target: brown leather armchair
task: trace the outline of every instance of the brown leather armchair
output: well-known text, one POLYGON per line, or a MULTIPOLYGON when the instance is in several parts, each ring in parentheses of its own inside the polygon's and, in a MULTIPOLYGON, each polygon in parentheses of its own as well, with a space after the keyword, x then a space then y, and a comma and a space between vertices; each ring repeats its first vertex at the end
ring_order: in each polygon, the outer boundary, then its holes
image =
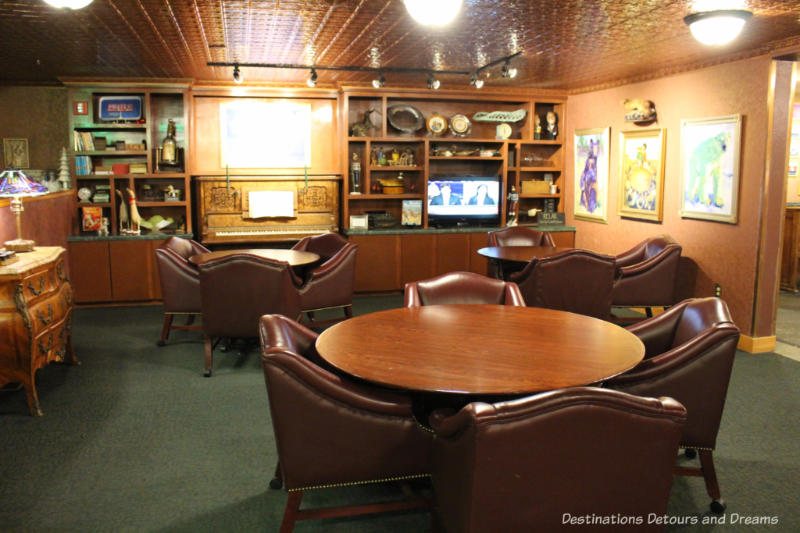
POLYGON ((348 241, 335 232, 303 238, 291 249, 312 252, 320 256, 321 264, 306 272, 304 282, 300 292, 303 312, 308 316, 310 325, 322 325, 352 317, 352 304, 354 288, 356 254, 358 245, 348 241), (318 310, 343 307, 345 317, 323 321, 314 322, 314 312, 318 310))
POLYGON ((260 319, 259 331, 262 349, 262 362, 279 461, 275 479, 269 484, 273 488, 285 487, 289 493, 280 532, 291 532, 296 520, 369 513, 429 506, 427 500, 420 499, 322 509, 299 510, 303 492, 311 489, 427 477, 429 473, 429 457, 432 434, 417 423, 412 413, 411 401, 406 395, 349 381, 323 368, 315 348, 317 333, 280 315, 267 315, 260 319))
POLYGON ((645 307, 648 316, 652 316, 651 306, 666 307, 675 303, 674 296, 682 247, 668 235, 660 235, 646 240, 615 258, 617 270, 612 296, 612 305, 623 307, 645 307))
POLYGON ((672 480, 672 469, 686 412, 678 402, 670 398, 644 398, 598 388, 579 387, 560 390, 520 399, 490 404, 477 402, 469 404, 451 416, 452 411, 441 410, 433 412, 430 421, 436 434, 432 455, 432 474, 434 494, 434 524, 446 533, 560 531, 573 527, 595 531, 591 524, 568 526, 563 520, 566 513, 577 519, 587 516, 643 516, 644 524, 604 526, 604 531, 661 531, 664 525, 648 524, 647 517, 651 512, 660 517, 666 513, 672 480))
POLYGON ((556 247, 551 235, 547 232, 543 232, 524 226, 512 226, 500 230, 488 232, 488 246, 547 246, 556 247))
MULTIPOLYGON (((538 231, 525 226, 511 226, 500 230, 488 232, 488 246, 492 247, 499 246, 548 246, 555 247, 555 244, 550 233, 538 231)), ((509 263, 502 266, 503 274, 507 280, 510 274, 519 270, 523 267, 515 263, 509 263)), ((488 276, 497 278, 501 277, 499 274, 498 268, 494 261, 490 260, 488 266, 488 276)))
POLYGON ((300 317, 301 303, 298 287, 300 280, 296 278, 288 263, 269 259, 245 253, 237 253, 204 263, 199 266, 202 303, 205 358, 205 377, 211 377, 213 365, 213 351, 220 338, 257 338, 259 319, 263 314, 278 313, 295 320, 300 317))
POLYGON ((452 272, 429 279, 407 283, 404 289, 404 307, 413 307, 440 304, 498 304, 503 305, 526 306, 518 286, 512 282, 506 282, 470 272, 452 272))
POLYGON ((708 494, 712 498, 711 509, 720 514, 726 507, 721 495, 712 458, 726 397, 729 380, 740 333, 738 328, 732 321, 726 304, 718 298, 688 299, 672 307, 662 314, 626 328, 642 339, 646 349, 645 359, 631 370, 606 382, 607 387, 642 396, 667 395, 675 398, 686 407, 688 415, 681 439, 681 447, 699 451, 701 468, 676 468, 676 474, 703 476, 708 494))
POLYGON ((519 272, 510 275, 510 280, 518 284, 527 305, 562 310, 590 316, 606 320, 610 317, 611 297, 615 267, 613 257, 595 253, 587 250, 573 249, 555 255, 533 260, 519 272))
POLYGON ((201 313, 200 286, 198 269, 187 261, 190 257, 197 254, 210 252, 207 248, 192 240, 171 236, 154 251, 158 270, 165 316, 160 339, 157 344, 164 347, 171 329, 184 330, 202 330, 201 326, 192 326, 195 317, 201 313), (188 314, 187 325, 172 325, 175 314, 188 314))

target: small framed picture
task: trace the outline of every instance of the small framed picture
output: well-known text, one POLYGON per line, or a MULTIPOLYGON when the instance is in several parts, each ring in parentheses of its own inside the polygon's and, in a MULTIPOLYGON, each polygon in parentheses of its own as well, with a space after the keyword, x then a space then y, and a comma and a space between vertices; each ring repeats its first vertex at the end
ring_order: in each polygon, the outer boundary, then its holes
POLYGON ((422 200, 403 200, 402 207, 401 224, 405 226, 418 226, 422 225, 422 200))
POLYGON ((30 167, 29 163, 28 140, 24 138, 4 138, 3 141, 5 165, 6 168, 25 169, 30 167))
POLYGON ((349 219, 350 223, 350 229, 359 229, 368 230, 368 215, 350 215, 349 219))

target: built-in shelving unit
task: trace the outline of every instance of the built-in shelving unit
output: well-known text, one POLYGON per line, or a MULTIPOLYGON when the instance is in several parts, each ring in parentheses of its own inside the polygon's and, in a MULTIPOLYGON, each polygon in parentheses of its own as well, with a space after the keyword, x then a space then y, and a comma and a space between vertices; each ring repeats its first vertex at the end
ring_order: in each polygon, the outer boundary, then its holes
MULTIPOLYGON (((424 207, 429 180, 445 175, 468 174, 483 176, 498 175, 502 183, 502 197, 506 199, 512 186, 519 194, 520 222, 533 222, 527 215, 530 209, 544 210, 550 201, 554 210, 563 211, 563 138, 547 139, 546 119, 548 112, 557 115, 559 125, 565 122, 566 105, 563 97, 536 97, 493 93, 451 92, 388 91, 363 89, 344 89, 340 105, 345 119, 342 125, 346 160, 343 211, 343 225, 349 229, 349 216, 384 210, 400 221, 403 199, 422 199, 424 207), (469 131, 459 136, 449 129, 439 136, 433 135, 423 126, 411 133, 396 129, 386 117, 394 106, 412 106, 426 119, 433 115, 441 115, 449 121, 454 115, 464 115, 470 122, 469 131), (525 118, 515 122, 486 122, 472 119, 479 112, 514 112, 521 109, 525 111, 525 118), (401 172, 403 178, 404 194, 383 194, 381 182, 395 179, 401 172), (360 168, 360 180, 356 190, 352 178, 352 164, 355 160, 360 168), (353 125, 366 124, 366 136, 353 135, 353 125), (404 153, 412 153, 414 163, 410 165, 397 163, 404 153), (506 138, 498 138, 500 124, 506 124, 511 134, 506 138), (365 112, 373 109, 372 120, 365 122, 365 112), (535 116, 539 117, 542 128, 537 130, 535 116)), ((509 206, 505 199, 502 203, 501 218, 505 222, 509 206)), ((428 212, 423 206, 423 227, 428 227, 428 212)))

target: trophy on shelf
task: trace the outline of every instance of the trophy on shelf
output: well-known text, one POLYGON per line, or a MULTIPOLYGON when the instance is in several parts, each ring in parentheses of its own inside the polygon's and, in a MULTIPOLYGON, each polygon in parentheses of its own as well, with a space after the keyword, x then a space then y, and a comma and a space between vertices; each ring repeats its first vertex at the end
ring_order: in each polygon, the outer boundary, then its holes
POLYGON ((353 153, 352 160, 350 166, 351 181, 350 194, 361 194, 360 190, 360 186, 361 164, 357 153, 353 153))
POLYGON ((513 184, 507 198, 509 203, 508 212, 508 217, 507 226, 518 226, 518 206, 519 196, 513 184))

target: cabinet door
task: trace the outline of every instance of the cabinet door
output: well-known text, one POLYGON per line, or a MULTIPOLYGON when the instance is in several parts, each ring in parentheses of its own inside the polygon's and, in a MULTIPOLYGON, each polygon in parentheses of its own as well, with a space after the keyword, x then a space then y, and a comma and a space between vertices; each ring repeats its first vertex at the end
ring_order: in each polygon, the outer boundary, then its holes
POLYGON ((554 242, 557 247, 574 247, 575 237, 575 231, 561 231, 559 232, 550 232, 551 238, 552 236, 554 242))
POLYGON ((477 252, 480 249, 488 246, 488 237, 487 233, 471 233, 469 245, 470 246, 469 269, 472 272, 484 275, 488 275, 488 259, 477 252))
POLYGON ((76 303, 107 302, 112 299, 110 266, 109 261, 109 242, 105 241, 98 242, 68 242, 68 248, 70 276, 74 291, 74 299, 76 303))
POLYGON ((399 264, 400 248, 398 235, 378 235, 374 236, 351 236, 350 240, 359 246, 356 258, 355 292, 361 292, 392 291, 401 290, 399 264))
POLYGON ((435 275, 439 275, 450 272, 463 271, 469 270, 469 266, 470 262, 469 257, 470 252, 469 239, 469 234, 465 233, 454 233, 452 234, 440 234, 436 235, 435 258, 436 258, 435 275))
POLYGON ((111 269, 112 289, 112 294, 114 302, 127 301, 140 301, 151 300, 155 298, 154 290, 155 282, 155 265, 149 240, 126 240, 124 241, 110 241, 109 246, 109 253, 111 269))
POLYGON ((401 235, 401 284, 399 288, 403 289, 405 283, 431 278, 435 275, 434 263, 434 259, 436 251, 436 235, 430 234, 418 234, 414 235, 401 235))

